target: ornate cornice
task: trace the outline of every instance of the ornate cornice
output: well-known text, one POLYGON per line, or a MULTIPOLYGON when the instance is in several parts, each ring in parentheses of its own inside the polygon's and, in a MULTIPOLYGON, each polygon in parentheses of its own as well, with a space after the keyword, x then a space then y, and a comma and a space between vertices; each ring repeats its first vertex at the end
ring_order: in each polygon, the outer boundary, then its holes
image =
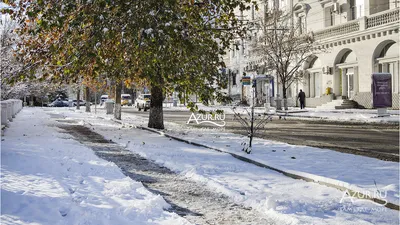
POLYGON ((336 0, 318 0, 322 7, 326 6, 324 5, 328 3, 333 3, 338 1, 336 0))
POLYGON ((307 15, 308 11, 308 4, 307 4, 300 2, 296 4, 295 4, 293 8, 293 12, 297 17, 300 13, 301 14, 307 15))

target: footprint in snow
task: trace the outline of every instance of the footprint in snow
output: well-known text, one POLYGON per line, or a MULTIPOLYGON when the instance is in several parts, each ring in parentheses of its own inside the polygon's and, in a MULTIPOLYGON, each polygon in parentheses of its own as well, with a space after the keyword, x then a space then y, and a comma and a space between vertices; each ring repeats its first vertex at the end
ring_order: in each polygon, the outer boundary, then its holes
POLYGON ((68 189, 70 193, 70 194, 74 194, 76 190, 77 189, 73 189, 69 187, 68 189))
POLYGON ((59 210, 60 215, 63 217, 67 216, 67 215, 69 211, 69 209, 64 207, 61 207, 59 210))

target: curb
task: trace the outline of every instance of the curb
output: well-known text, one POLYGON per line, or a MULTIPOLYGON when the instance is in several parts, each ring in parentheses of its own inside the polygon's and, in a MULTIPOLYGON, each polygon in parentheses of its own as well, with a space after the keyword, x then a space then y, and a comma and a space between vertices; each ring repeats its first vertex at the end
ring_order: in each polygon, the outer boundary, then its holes
MULTIPOLYGON (((168 134, 156 129, 141 126, 137 126, 130 124, 114 119, 111 120, 120 124, 128 125, 134 128, 148 131, 154 133, 182 142, 196 146, 206 148, 231 155, 235 158, 245 162, 250 163, 257 166, 275 171, 280 173, 288 177, 295 179, 303 180, 307 182, 311 182, 330 187, 337 189, 341 191, 346 191, 350 196, 358 198, 372 201, 390 209, 400 211, 400 206, 382 199, 372 197, 368 196, 366 191, 358 191, 350 189, 346 187, 324 181, 319 180, 309 177, 290 172, 267 165, 237 154, 220 149, 214 147, 199 143, 188 140, 168 134)), ((318 175, 312 175, 317 177, 326 178, 318 175)))
POLYGON ((289 115, 282 115, 280 116, 294 119, 319 119, 319 121, 336 122, 338 122, 344 124, 350 124, 348 125, 355 124, 368 124, 375 125, 373 124, 380 125, 399 125, 400 123, 400 121, 396 121, 378 122, 371 122, 356 120, 333 120, 328 117, 314 116, 303 116, 293 115, 287 114, 289 115))

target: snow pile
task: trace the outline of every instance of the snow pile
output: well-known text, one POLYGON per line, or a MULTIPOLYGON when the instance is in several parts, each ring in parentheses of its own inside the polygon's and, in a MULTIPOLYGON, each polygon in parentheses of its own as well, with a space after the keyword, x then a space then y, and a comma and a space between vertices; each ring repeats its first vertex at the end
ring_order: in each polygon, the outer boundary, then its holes
MULTIPOLYGON (((100 159, 94 155, 93 151, 85 147, 67 135, 59 132, 47 115, 43 113, 42 109, 34 108, 24 108, 17 116, 6 131, 1 144, 1 205, 2 213, 0 218, 2 224, 121 224, 190 224, 186 220, 173 213, 163 211, 169 206, 161 196, 155 195, 144 188, 142 184, 125 177, 116 165, 100 159)), ((63 118, 61 114, 50 114, 56 118, 63 118)))
MULTIPOLYGON (((387 110, 389 116, 383 117, 378 117, 377 110, 375 109, 353 109, 331 110, 324 110, 313 108, 308 108, 301 110, 298 108, 292 108, 291 106, 287 112, 287 118, 292 118, 308 120, 318 120, 337 121, 350 122, 373 123, 399 123, 400 119, 399 110, 387 110)), ((206 106, 202 104, 198 104, 199 109, 207 111, 223 110, 225 114, 233 114, 234 112, 231 106, 206 106)), ((181 105, 177 107, 165 107, 163 111, 190 111, 186 106, 181 105)), ((242 114, 246 114, 251 111, 250 107, 236 107, 235 111, 242 114)), ((270 114, 285 115, 285 111, 280 111, 277 113, 275 108, 272 106, 268 112, 270 114)), ((266 111, 264 107, 255 107, 255 113, 265 113, 266 111)))

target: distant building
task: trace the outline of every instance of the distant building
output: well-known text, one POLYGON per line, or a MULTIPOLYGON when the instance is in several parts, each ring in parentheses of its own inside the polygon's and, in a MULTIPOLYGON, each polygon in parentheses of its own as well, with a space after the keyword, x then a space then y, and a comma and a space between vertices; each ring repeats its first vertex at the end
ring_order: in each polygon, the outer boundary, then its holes
MULTIPOLYGON (((302 80, 293 84, 288 92, 289 104, 295 106, 295 97, 299 89, 303 89, 307 95, 306 107, 315 107, 331 101, 332 97, 325 95, 328 87, 337 99, 348 99, 353 100, 365 108, 372 108, 371 75, 375 72, 388 72, 392 74, 393 108, 399 109, 399 73, 400 69, 399 50, 399 30, 400 20, 399 13, 400 1, 385 0, 264 0, 258 2, 259 8, 256 12, 253 7, 250 11, 242 12, 238 11, 237 16, 256 22, 265 17, 270 9, 276 8, 291 13, 295 22, 302 24, 303 32, 312 33, 319 48, 326 52, 311 56, 302 66, 303 76, 302 80)), ((251 86, 242 87, 240 80, 244 73, 253 77, 264 72, 260 70, 263 62, 257 60, 257 56, 251 54, 249 43, 257 40, 260 31, 254 31, 253 38, 246 40, 237 40, 233 45, 238 46, 238 50, 231 51, 225 57, 229 79, 228 93, 236 99, 251 99, 251 86)), ((269 101, 273 104, 273 100, 280 89, 271 79, 257 88, 259 102, 262 95, 261 101, 269 101)))

